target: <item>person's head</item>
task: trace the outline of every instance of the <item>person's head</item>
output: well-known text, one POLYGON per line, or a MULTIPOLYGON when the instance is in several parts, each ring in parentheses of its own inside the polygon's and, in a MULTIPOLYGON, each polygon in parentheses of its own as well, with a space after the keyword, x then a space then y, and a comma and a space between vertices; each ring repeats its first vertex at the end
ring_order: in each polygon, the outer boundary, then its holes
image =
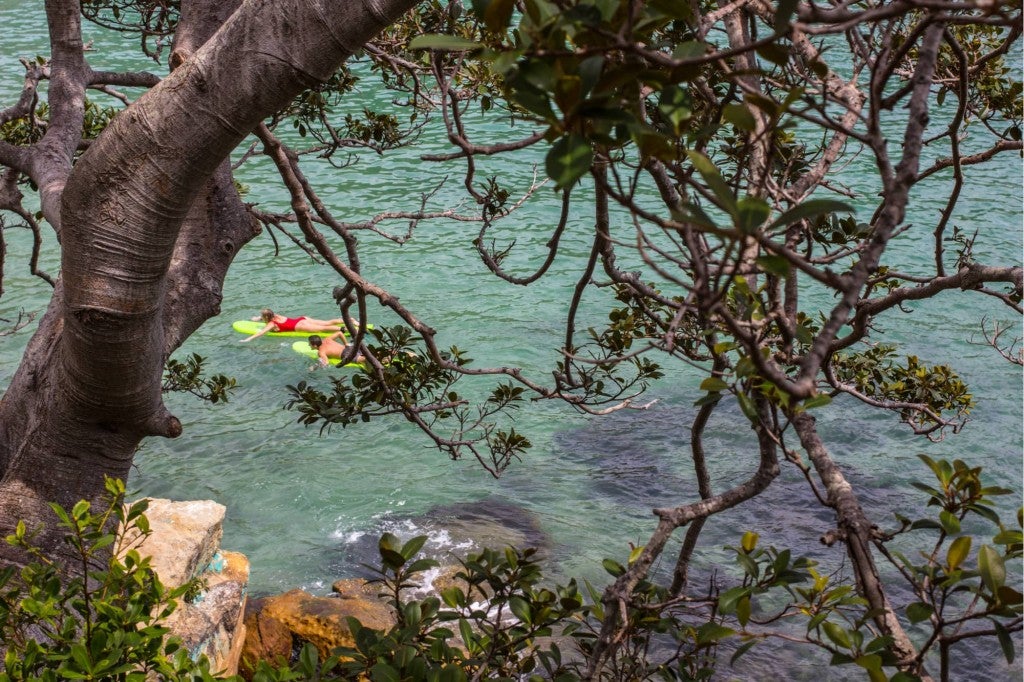
POLYGON ((310 335, 308 339, 308 343, 312 349, 317 350, 321 347, 322 343, 322 338, 317 335, 310 335))
POLYGON ((269 323, 273 319, 275 315, 273 311, 268 308, 264 308, 260 314, 262 319, 265 323, 269 323))

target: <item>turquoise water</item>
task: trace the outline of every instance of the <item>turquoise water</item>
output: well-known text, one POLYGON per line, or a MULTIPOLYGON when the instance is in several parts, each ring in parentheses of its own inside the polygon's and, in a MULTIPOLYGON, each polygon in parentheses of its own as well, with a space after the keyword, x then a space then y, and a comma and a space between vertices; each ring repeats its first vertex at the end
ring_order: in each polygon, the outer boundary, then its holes
MULTIPOLYGON (((685 367, 671 367, 650 394, 659 401, 649 409, 590 419, 553 403, 530 403, 519 412, 514 428, 530 437, 534 447, 498 481, 472 461, 450 462, 405 421, 382 421, 319 433, 295 423, 296 414, 283 410, 287 385, 304 380, 326 385, 329 371, 311 371, 308 360, 290 352, 291 339, 265 338, 243 345, 229 325, 267 306, 290 315, 331 316, 336 313, 330 294, 339 277, 289 245, 275 258, 272 239, 263 234, 243 250, 225 285, 222 313, 199 330, 179 352, 203 354, 211 372, 234 376, 239 387, 225 406, 208 406, 178 395, 168 401, 186 429, 181 439, 147 441, 139 453, 130 485, 141 494, 178 499, 213 499, 228 507, 223 546, 249 555, 254 594, 300 587, 325 594, 334 579, 361 572, 358 562, 372 560, 372 540, 383 531, 432 534, 435 551, 466 548, 444 519, 464 508, 540 530, 557 574, 583 576, 602 583, 601 557, 625 557, 630 543, 643 544, 654 525, 650 509, 690 501, 698 495, 688 467, 690 421, 701 377, 685 367)), ((894 419, 847 400, 819 412, 824 438, 862 491, 872 518, 886 526, 893 511, 911 514, 920 507, 906 482, 925 473, 915 454, 956 457, 985 466, 999 483, 1013 489, 1018 504, 1021 490, 1021 373, 978 341, 981 318, 1018 321, 994 299, 955 292, 880 320, 878 340, 897 341, 929 363, 952 363, 973 389, 979 404, 964 432, 936 444, 913 436, 894 419)), ((518 365, 543 381, 562 341, 567 301, 587 251, 588 215, 576 215, 559 260, 541 284, 526 288, 503 284, 487 273, 472 249, 477 224, 453 221, 421 223, 412 241, 400 246, 367 232, 359 234, 365 276, 399 296, 403 304, 440 332, 439 345, 465 348, 478 365, 518 365)), ((445 174, 451 177, 429 206, 440 209, 464 203, 459 165, 421 163, 417 151, 378 157, 365 153, 355 168, 333 173, 307 168, 340 219, 358 220, 383 210, 412 210, 445 174)), ((722 545, 734 542, 744 530, 757 530, 765 543, 806 547, 819 558, 838 562, 837 551, 818 549, 817 538, 831 523, 789 466, 778 483, 756 506, 711 520, 705 562, 726 561, 722 545)), ((1021 262, 1021 159, 1007 155, 996 168, 969 169, 965 201, 954 222, 969 231, 981 229, 979 259, 997 264, 1021 262)), ((754 469, 754 443, 744 420, 734 408, 716 417, 707 442, 718 490, 745 479, 754 469)), ((495 233, 520 245, 510 262, 525 272, 544 258, 547 234, 557 217, 558 199, 545 187, 524 209, 507 219, 495 233)), ((24 0, 0 0, 6 36, 0 54, 0 94, 9 102, 19 83, 16 57, 44 52, 43 32, 24 0)), ((27 274, 27 233, 11 229, 0 317, 11 318, 20 309, 40 312, 48 299, 48 286, 27 274)), ((923 228, 893 245, 905 270, 926 267, 931 252, 927 236, 948 192, 948 183, 936 180, 917 196, 910 222, 923 228)), ((238 179, 250 187, 246 200, 269 209, 287 211, 287 201, 265 163, 240 170, 238 179)), ((532 161, 493 160, 477 177, 496 173, 522 191, 533 179, 532 161)), ((0 385, 7 385, 31 328, 0 339, 0 385)), ((129 48, 86 27, 97 41, 96 66, 106 66, 105 55, 123 64, 129 48)), ((602 321, 608 303, 591 293, 579 328, 602 321)), ((843 178, 872 197, 869 174, 852 167, 843 178)), ((375 308, 370 316, 377 325, 398 322, 391 313, 375 308)), ((55 242, 48 234, 47 270, 57 272, 55 242)))

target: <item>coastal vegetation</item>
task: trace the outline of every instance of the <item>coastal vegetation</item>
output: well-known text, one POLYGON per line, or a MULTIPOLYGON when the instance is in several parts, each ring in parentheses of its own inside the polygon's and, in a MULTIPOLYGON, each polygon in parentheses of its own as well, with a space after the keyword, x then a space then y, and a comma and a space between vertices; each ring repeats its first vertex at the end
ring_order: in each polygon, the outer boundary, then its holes
MULTIPOLYGON (((997 500, 1019 494, 1019 481, 983 482, 982 462, 921 457, 926 513, 875 519, 813 415, 856 402, 928 440, 957 434, 986 387, 968 387, 953 367, 903 352, 884 336, 916 304, 955 295, 998 301, 1012 321, 978 319, 978 332, 995 361, 1020 371, 1019 323, 1023 269, 1003 247, 1021 225, 960 215, 976 171, 1021 153, 1022 89, 1011 56, 1020 51, 1021 9, 1016 2, 873 3, 478 0, 470 4, 394 0, 360 3, 56 0, 46 3, 51 54, 23 62, 21 97, 0 111, 0 211, 36 234, 53 229, 62 249, 57 278, 29 265, 54 291, 43 316, 9 321, 10 329, 38 325, 0 404, 0 532, 13 538, 0 549, 5 578, 50 590, 37 604, 59 604, 60 570, 80 566, 84 545, 66 537, 112 538, 87 510, 109 505, 110 480, 126 480, 144 438, 185 436, 162 396, 177 388, 218 403, 230 395, 230 377, 202 377, 202 358, 170 358, 199 325, 219 313, 223 280, 238 250, 265 228, 319 258, 337 273, 336 301, 367 369, 289 387, 298 419, 332 438, 331 427, 399 417, 417 426, 432 445, 454 459, 470 458, 497 477, 526 453, 532 442, 510 424, 521 405, 543 399, 595 417, 652 407, 644 392, 682 365, 699 374, 689 430, 694 487, 655 512, 650 537, 605 567, 614 579, 604 591, 538 588, 532 558, 512 550, 470 560, 504 570, 493 582, 517 584, 506 603, 518 622, 476 649, 480 634, 468 626, 458 647, 448 642, 443 609, 464 607, 455 592, 412 608, 399 602, 404 570, 416 573, 415 544, 381 540, 382 580, 393 586, 402 629, 382 640, 368 633, 346 669, 378 679, 432 678, 403 667, 445 661, 468 676, 485 674, 478 652, 492 651, 495 678, 530 674, 569 679, 703 678, 725 663, 710 653, 727 640, 733 660, 766 639, 823 649, 832 664, 859 667, 871 680, 950 678, 959 651, 980 639, 1012 663, 1021 632, 1021 517, 997 500), (469 349, 443 348, 421 316, 362 272, 358 234, 369 231, 402 244, 426 221, 457 220, 474 224, 477 254, 493 275, 515 286, 541 287, 585 215, 587 252, 568 298, 560 360, 543 376, 513 366, 477 367, 469 349), (452 148, 422 154, 423 163, 458 163, 473 211, 431 208, 429 193, 410 211, 381 208, 364 222, 341 221, 302 164, 313 157, 329 162, 342 182, 352 149, 378 152, 416 143, 430 126, 439 126, 452 148), (798 471, 826 516, 808 515, 826 546, 842 547, 841 568, 822 568, 800 548, 765 546, 754 529, 738 529, 727 578, 695 579, 707 519, 759 500, 786 466, 798 471), (92 63, 81 33, 83 19, 123 33, 169 73, 107 71, 92 63), (553 192, 562 206, 535 267, 524 267, 511 220, 539 194, 553 192), (291 213, 273 213, 245 203, 232 172, 257 158, 269 162, 291 199, 291 213), (578 660, 531 648, 536 670, 518 667, 523 646, 562 620, 589 626, 578 660), (544 176, 519 195, 486 168, 496 155, 540 163, 544 176), (357 83, 375 78, 395 106, 337 118, 333 111, 357 83), (709 423, 729 409, 748 446, 741 452, 715 453, 709 423), (906 218, 922 187, 945 188, 926 224, 906 218), (596 301, 607 308, 603 326, 582 323, 580 310, 596 301), (403 323, 366 329, 378 306, 403 323), (101 93, 121 105, 120 113, 91 101, 101 93), (709 463, 725 459, 731 474, 716 477, 709 463), (927 255, 909 265, 907 250, 927 255), (408 232, 387 231, 399 219, 408 232)), ((77 637, 76 617, 62 621, 60 636, 77 637)))

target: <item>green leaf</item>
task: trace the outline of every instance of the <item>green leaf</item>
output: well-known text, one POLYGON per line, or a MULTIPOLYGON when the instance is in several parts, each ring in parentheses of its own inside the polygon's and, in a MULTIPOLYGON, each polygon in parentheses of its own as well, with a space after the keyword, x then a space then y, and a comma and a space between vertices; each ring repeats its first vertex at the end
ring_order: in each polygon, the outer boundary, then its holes
POLYGON ((555 83, 554 96, 555 101, 563 112, 570 112, 574 110, 578 107, 582 97, 582 81, 580 77, 576 75, 563 75, 558 77, 555 83))
POLYGON ((999 554, 994 548, 988 545, 983 545, 980 549, 978 555, 978 569, 985 585, 993 594, 997 593, 999 588, 1005 583, 1006 572, 1002 557, 999 554))
POLYGON ((307 642, 303 647, 300 654, 300 663, 304 673, 308 676, 312 676, 315 672, 318 666, 319 660, 318 649, 312 644, 307 642))
POLYGON ((1012 664, 1015 657, 1015 647, 1012 639, 1010 635, 1003 625, 997 621, 993 620, 994 628, 1004 656, 1008 664, 1012 664))
POLYGON ((459 626, 460 632, 463 642, 471 654, 477 647, 477 640, 472 630, 470 623, 465 619, 459 619, 459 626))
POLYGON ((77 643, 72 644, 70 651, 71 657, 78 666, 78 670, 85 672, 92 672, 92 666, 88 652, 84 645, 76 642, 77 643))
POLYGON ((401 682, 401 678, 398 672, 392 667, 384 663, 377 663, 370 669, 370 675, 373 682, 401 682))
POLYGON ((934 521, 927 519, 921 519, 913 522, 910 527, 913 530, 927 529, 930 530, 941 530, 941 525, 934 521))
POLYGON ((423 50, 430 49, 440 51, 472 51, 482 47, 479 43, 455 36, 440 34, 426 34, 417 36, 410 41, 408 49, 413 50, 423 50))
POLYGON ((740 130, 747 132, 753 132, 756 128, 756 121, 753 115, 745 105, 733 103, 726 106, 723 111, 723 119, 730 123, 740 130))
POLYGON ((90 503, 85 500, 81 500, 72 507, 71 516, 76 519, 79 519, 87 513, 90 507, 90 503))
POLYGON ((456 586, 452 586, 441 590, 441 598, 448 607, 455 608, 461 606, 465 601, 465 595, 461 588, 456 586))
POLYGON ((791 268, 789 261, 784 257, 776 255, 765 255, 757 258, 755 262, 764 272, 781 277, 785 277, 790 274, 791 268))
POLYGON ((688 41, 679 44, 675 49, 673 53, 673 58, 678 60, 697 59, 703 57, 707 50, 707 44, 697 41, 688 41))
POLYGON ((690 150, 686 153, 692 163, 719 201, 723 209, 735 217, 737 213, 736 200, 732 191, 710 159, 702 153, 690 150))
POLYGON ((473 8, 478 17, 483 21, 488 31, 495 33, 503 33, 509 24, 514 6, 513 0, 473 0, 473 8))
POLYGON ((737 648, 735 652, 730 659, 730 665, 734 665, 737 660, 751 648, 759 641, 755 639, 751 639, 737 648))
POLYGON ((532 611, 528 602, 520 596, 511 596, 508 602, 512 613, 521 621, 528 624, 532 623, 532 611))
POLYGON ((755 404, 750 397, 743 393, 737 393, 737 399, 741 410, 750 421, 755 424, 759 423, 759 418, 755 404))
POLYGON ((382 560, 386 566, 392 569, 397 569, 404 565, 406 560, 401 554, 393 550, 384 547, 380 547, 379 552, 382 560))
POLYGON ((775 31, 782 31, 789 23, 796 10, 798 4, 798 0, 779 0, 773 20, 775 31))
POLYGON ((603 559, 602 565, 607 572, 614 577, 617 577, 625 573, 625 568, 617 562, 611 559, 603 559))
POLYGON ((599 80, 605 64, 605 58, 601 55, 594 55, 581 61, 578 67, 578 72, 580 79, 582 88, 584 93, 590 93, 599 80))
POLYGON ((556 184, 557 188, 565 188, 570 186, 590 170, 593 159, 593 152, 587 140, 581 136, 574 134, 570 134, 561 138, 554 143, 546 156, 545 167, 547 174, 556 184))
POLYGON ((947 510, 942 510, 939 514, 939 520, 945 532, 951 535, 958 534, 960 531, 960 521, 955 515, 947 510))
POLYGON ((851 646, 851 641, 848 632, 840 626, 830 621, 826 621, 821 625, 825 633, 832 642, 843 648, 849 649, 851 646))
POLYGON ((787 226, 800 220, 836 212, 853 213, 852 207, 841 201, 829 199, 811 199, 783 213, 769 226, 769 230, 782 226, 787 226))
POLYGON ((435 568, 440 564, 437 561, 432 559, 423 558, 412 562, 406 568, 407 574, 416 573, 435 568))
POLYGON ((969 536, 962 536, 955 539, 951 544, 947 553, 947 565, 950 570, 956 569, 968 555, 972 544, 972 538, 969 536))
POLYGON ((749 621, 751 614, 751 599, 749 594, 748 594, 741 597, 736 604, 736 613, 738 621, 745 627, 749 621))
POLYGON ((759 46, 756 51, 759 56, 771 62, 780 66, 784 66, 788 63, 791 52, 785 46, 775 43, 759 46))
POLYGON ((754 234, 758 229, 767 219, 771 211, 769 204, 763 198, 747 196, 740 200, 736 205, 736 227, 744 234, 754 234))
POLYGON ((746 574, 755 579, 760 578, 760 566, 748 554, 738 553, 736 557, 737 562, 742 566, 746 574))
POLYGON ((728 390, 729 384, 717 377, 708 377, 703 380, 700 385, 700 390, 705 391, 721 391, 728 390))
POLYGON ((802 404, 803 408, 807 410, 828 405, 832 402, 831 396, 827 394, 819 394, 805 400, 802 404))
POLYGON ((906 608, 906 614, 911 623, 916 623, 923 622, 929 619, 934 611, 933 607, 929 604, 924 602, 915 602, 910 604, 906 608))
POLYGON ((552 123, 557 120, 548 98, 545 94, 524 88, 520 88, 515 90, 512 94, 513 101, 527 110, 535 114, 544 120, 552 123))
POLYGON ((468 679, 462 668, 456 665, 448 665, 441 670, 438 682, 464 682, 468 679))
POLYGON ((684 122, 690 119, 692 115, 692 102, 688 91, 676 85, 670 85, 662 90, 658 105, 658 111, 662 114, 672 127, 673 133, 678 134, 684 122))
POLYGON ((746 596, 749 600, 750 587, 738 586, 725 591, 719 595, 718 605, 720 613, 728 615, 736 612, 737 605, 740 600, 746 596))
POLYGON ((112 544, 116 539, 113 534, 105 534, 95 541, 92 546, 92 550, 95 551, 112 544))
POLYGON ((719 641, 730 636, 734 635, 736 631, 730 628, 726 627, 714 622, 709 622, 700 626, 697 630, 696 642, 699 644, 705 644, 719 641))
POLYGON ((389 532, 385 532, 379 537, 378 546, 381 549, 388 549, 398 553, 401 546, 400 540, 393 534, 389 532))
POLYGON ((717 404, 721 399, 721 394, 717 392, 710 392, 694 402, 693 405, 699 407, 708 404, 717 404))
POLYGON ((876 654, 861 656, 855 659, 855 663, 865 669, 868 673, 871 682, 888 682, 888 678, 882 670, 882 657, 876 654))
POLYGON ((427 536, 421 535, 413 538, 403 545, 399 551, 400 554, 407 560, 411 558, 420 551, 427 539, 427 536))

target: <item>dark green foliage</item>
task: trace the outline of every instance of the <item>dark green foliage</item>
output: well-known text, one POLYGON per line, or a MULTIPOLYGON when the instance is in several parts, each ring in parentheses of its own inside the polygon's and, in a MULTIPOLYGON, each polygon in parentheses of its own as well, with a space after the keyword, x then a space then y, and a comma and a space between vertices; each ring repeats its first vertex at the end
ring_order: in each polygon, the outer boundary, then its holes
POLYGON ((172 680, 213 680, 205 660, 194 662, 176 639, 167 637, 167 629, 159 622, 174 611, 177 601, 195 588, 191 583, 173 590, 166 589, 152 570, 149 558, 142 558, 134 548, 150 532, 145 515, 146 501, 125 505, 123 483, 108 479, 106 505, 94 511, 87 502, 79 502, 70 511, 53 504, 60 527, 64 529, 69 571, 32 545, 32 532, 21 522, 7 542, 24 550, 31 561, 21 571, 9 566, 0 571, 0 640, 5 648, 4 671, 0 673, 0 682, 23 680, 145 680, 148 673, 172 680))
POLYGON ((20 146, 25 146, 37 143, 41 140, 45 132, 45 125, 48 113, 46 105, 41 105, 33 118, 25 117, 17 118, 0 125, 0 139, 13 145, 20 146))
MULTIPOLYGON (((493 428, 490 419, 499 414, 507 414, 523 401, 524 388, 510 384, 498 384, 476 408, 470 408, 468 399, 455 390, 455 383, 464 376, 460 372, 436 365, 427 355, 416 349, 416 340, 408 327, 397 326, 390 328, 375 328, 367 332, 377 342, 367 347, 381 365, 330 377, 331 391, 325 392, 305 382, 287 388, 292 396, 286 407, 298 409, 300 423, 310 425, 321 422, 321 432, 336 424, 343 427, 381 417, 400 415, 411 421, 439 430, 450 424, 453 435, 450 439, 438 438, 434 444, 455 460, 468 451, 496 475, 531 446, 529 440, 511 428, 507 431, 493 428), (486 448, 486 454, 476 447, 479 443, 486 448)), ((459 368, 468 366, 472 361, 455 346, 441 356, 459 368)))
POLYGON ((227 402, 230 391, 236 387, 236 380, 221 374, 214 375, 207 378, 203 374, 205 358, 197 354, 190 354, 183 363, 171 358, 167 361, 162 388, 164 392, 187 392, 201 399, 215 404, 219 402, 227 402))
MULTIPOLYGON (((16 118, 3 124, 0 128, 0 139, 16 146, 26 146, 39 142, 44 134, 49 120, 49 107, 44 103, 37 107, 32 116, 16 118)), ((83 126, 83 138, 89 140, 95 139, 107 126, 117 112, 113 107, 101 107, 92 100, 86 99, 83 126)))
POLYGON ((918 430, 924 431, 945 425, 941 415, 952 412, 952 419, 960 421, 966 418, 974 404, 973 397, 953 369, 946 365, 926 366, 915 356, 905 356, 906 366, 893 362, 896 351, 895 346, 880 344, 859 353, 837 355, 833 360, 836 376, 840 381, 853 386, 862 394, 879 401, 885 401, 898 408, 901 419, 918 430))
MULTIPOLYGON (((527 437, 492 420, 511 417, 525 396, 562 399, 580 411, 629 406, 672 359, 701 366, 697 406, 713 408, 728 394, 755 428, 800 463, 788 425, 804 410, 826 405, 838 394, 893 412, 920 434, 960 428, 974 401, 956 372, 867 342, 881 312, 937 288, 984 289, 986 281, 941 282, 980 265, 979 231, 951 225, 958 189, 933 227, 935 275, 908 274, 884 252, 887 242, 912 228, 904 212, 917 182, 944 171, 955 175, 1021 140, 1021 84, 1004 57, 1018 44, 1019 2, 924 13, 908 6, 816 23, 816 50, 802 50, 790 28, 811 9, 794 2, 733 4, 742 40, 725 33, 721 3, 607 0, 475 0, 468 5, 429 0, 367 45, 358 66, 342 66, 328 82, 302 93, 266 124, 310 146, 297 152, 352 163, 351 148, 383 152, 416 137, 428 109, 442 107, 448 135, 468 161, 465 183, 485 224, 475 243, 493 271, 514 260, 485 230, 512 207, 510 181, 474 178, 475 158, 494 150, 472 146, 462 117, 469 111, 504 113, 530 135, 510 151, 538 144, 567 216, 596 215, 592 257, 573 301, 552 387, 541 386, 512 369, 491 370, 511 381, 483 391, 456 382, 477 370, 458 347, 439 354, 421 325, 429 356, 406 328, 374 330, 362 348, 379 360, 364 371, 334 375, 327 390, 301 383, 289 389, 301 423, 328 429, 396 414, 418 425, 453 459, 471 453, 496 475, 531 446, 527 437), (614 286, 616 301, 606 324, 579 343, 575 311, 591 286, 614 286), (858 153, 872 157, 881 176, 867 190, 842 188, 829 169, 858 153), (345 112, 343 94, 384 84, 390 105, 345 112), (913 120, 931 119, 927 142, 913 126, 885 141, 881 122, 910 107, 913 120), (848 79, 847 70, 872 75, 865 109, 832 81, 848 79), (817 288, 838 301, 831 315, 797 294, 817 288), (942 28, 935 66, 918 52, 935 27, 942 28), (904 179, 887 177, 892 153, 905 154, 904 179), (879 204, 853 209, 826 191, 879 204), (930 96, 910 101, 916 84, 932 86, 930 96), (831 143, 851 151, 822 163, 831 143), (632 243, 637 251, 615 260, 632 243), (841 121, 845 110, 860 122, 841 121)), ((835 665, 859 666, 871 680, 912 678, 894 669, 892 630, 850 585, 746 532, 732 552, 736 571, 722 575, 704 591, 671 594, 638 566, 639 547, 624 565, 608 560, 611 575, 639 579, 623 592, 581 600, 574 585, 545 589, 532 553, 486 551, 464 562, 461 586, 421 600, 407 598, 429 561, 415 558, 423 541, 382 537, 380 581, 398 616, 397 628, 383 634, 353 624, 358 646, 321 664, 307 646, 293 669, 261 667, 257 679, 464 679, 469 677, 577 679, 602 641, 596 630, 621 620, 602 679, 706 679, 724 668, 717 649, 724 643, 735 661, 760 641, 785 635, 825 650, 835 665), (537 646, 536 637, 558 635, 552 646, 537 646)), ((991 499, 1007 491, 981 484, 979 468, 924 458, 938 483, 917 483, 935 513, 859 538, 895 568, 882 582, 903 580, 914 596, 893 608, 925 659, 935 650, 945 677, 950 649, 975 637, 995 637, 1008 660, 1015 658, 1012 635, 1021 630, 1021 530, 1004 526, 991 499), (988 524, 998 528, 983 544, 977 529, 988 524)), ((145 52, 158 58, 178 19, 174 1, 90 0, 82 4, 85 17, 111 29, 140 32, 145 52)), ((42 622, 70 638, 91 621, 81 599, 61 601, 60 577, 44 571, 27 574, 31 599, 18 598, 7 620, 27 632, 42 622)), ((168 363, 165 390, 186 390, 213 402, 225 400, 232 380, 201 377, 202 357, 168 363)), ((43 105, 0 128, 0 136, 22 147, 38 141, 46 125, 47 109, 43 105)), ((104 643, 60 650, 49 658, 67 676, 95 663, 104 643)), ((318 220, 333 226, 351 250, 347 261, 358 270, 351 229, 317 208, 318 220)), ((79 532, 74 553, 103 553, 112 541, 79 532)), ((83 139, 105 127, 110 113, 88 104, 83 139)), ((156 631, 140 648, 164 656, 156 631)), ((77 507, 63 517, 69 530, 88 509, 77 507)), ((31 662, 39 645, 25 641, 18 650, 31 662)), ((1004 301, 1019 305, 1021 288, 1015 283, 1004 301)), ((563 228, 565 219, 549 241, 553 260, 563 228)), ((980 275, 1005 287, 1013 276, 980 275)))

